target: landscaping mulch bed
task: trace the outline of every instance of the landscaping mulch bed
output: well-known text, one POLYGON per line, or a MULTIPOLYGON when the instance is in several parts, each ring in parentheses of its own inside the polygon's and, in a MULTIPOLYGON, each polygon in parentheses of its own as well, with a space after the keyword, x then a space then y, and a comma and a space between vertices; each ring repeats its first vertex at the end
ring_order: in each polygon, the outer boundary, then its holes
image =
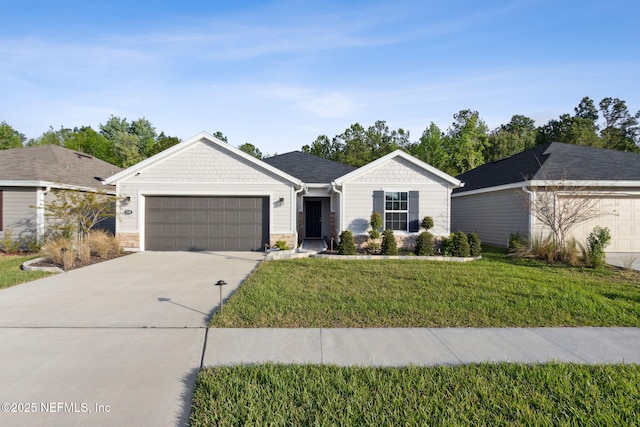
MULTIPOLYGON (((125 252, 117 254, 110 254, 106 257, 92 256, 88 262, 84 263, 80 262, 80 260, 76 259, 71 268, 67 270, 67 271, 95 264, 117 258, 131 254, 132 252, 125 252)), ((56 267, 64 270, 63 265, 61 264, 52 262, 49 258, 45 258, 41 260, 30 264, 31 267, 56 267)))

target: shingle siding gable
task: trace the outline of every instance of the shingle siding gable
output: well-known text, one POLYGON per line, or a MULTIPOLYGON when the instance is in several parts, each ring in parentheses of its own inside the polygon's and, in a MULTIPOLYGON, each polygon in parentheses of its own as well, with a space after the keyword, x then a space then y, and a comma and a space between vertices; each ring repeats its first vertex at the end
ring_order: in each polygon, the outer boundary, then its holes
POLYGON ((201 141, 163 160, 140 171, 139 175, 128 177, 124 181, 188 183, 209 182, 222 184, 227 183, 238 183, 263 182, 268 181, 282 183, 284 179, 257 167, 239 156, 224 152, 220 148, 209 142, 201 141))

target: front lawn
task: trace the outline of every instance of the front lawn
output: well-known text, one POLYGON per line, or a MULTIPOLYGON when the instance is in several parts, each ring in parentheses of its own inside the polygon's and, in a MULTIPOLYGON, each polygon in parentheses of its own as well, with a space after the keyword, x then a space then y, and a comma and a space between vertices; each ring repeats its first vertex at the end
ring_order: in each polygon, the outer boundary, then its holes
POLYGON ((640 365, 594 365, 556 364, 529 365, 507 364, 488 364, 446 367, 375 368, 322 366, 314 365, 292 366, 264 365, 209 368, 201 371, 197 379, 190 426, 264 425, 285 426, 337 425, 344 426, 416 425, 482 426, 541 425, 545 426, 594 425, 637 426, 640 418, 640 365))
POLYGON ((35 255, 23 256, 0 254, 0 289, 10 287, 22 283, 38 279, 50 275, 50 273, 39 271, 33 271, 29 272, 20 270, 20 266, 25 262, 38 256, 35 255))
POLYGON ((509 258, 501 250, 485 248, 482 260, 466 263, 406 260, 355 261, 320 259, 301 259, 262 263, 225 305, 223 315, 215 314, 210 325, 216 327, 327 327, 531 327, 556 326, 640 326, 640 273, 608 268, 597 270, 548 265, 537 260, 509 258))

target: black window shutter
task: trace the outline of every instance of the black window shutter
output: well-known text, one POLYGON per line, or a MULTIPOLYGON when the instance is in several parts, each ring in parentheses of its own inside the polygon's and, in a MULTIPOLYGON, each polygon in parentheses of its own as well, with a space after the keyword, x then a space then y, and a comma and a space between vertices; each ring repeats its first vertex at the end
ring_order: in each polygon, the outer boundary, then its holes
POLYGON ((384 191, 374 191, 373 194, 373 212, 377 212, 384 217, 384 191))
POLYGON ((419 191, 409 191, 408 198, 409 204, 408 208, 408 212, 409 232, 417 232, 420 230, 419 211, 419 191))

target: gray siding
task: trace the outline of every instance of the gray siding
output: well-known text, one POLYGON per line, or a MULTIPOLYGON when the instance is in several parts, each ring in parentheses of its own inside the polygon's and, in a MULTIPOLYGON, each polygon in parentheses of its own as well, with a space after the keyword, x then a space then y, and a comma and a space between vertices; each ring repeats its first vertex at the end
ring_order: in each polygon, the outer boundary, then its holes
POLYGON ((466 233, 476 231, 483 243, 506 247, 510 233, 519 232, 523 238, 529 238, 529 217, 526 205, 526 194, 519 190, 501 190, 503 191, 490 192, 465 196, 455 196, 451 198, 452 210, 452 231, 460 230, 466 233))
POLYGON ((35 236, 36 232, 36 221, 37 215, 35 207, 37 200, 37 193, 35 188, 4 187, 0 187, 3 192, 3 231, 0 231, 0 236, 4 236, 4 232, 10 230, 14 238, 25 238, 35 236))

